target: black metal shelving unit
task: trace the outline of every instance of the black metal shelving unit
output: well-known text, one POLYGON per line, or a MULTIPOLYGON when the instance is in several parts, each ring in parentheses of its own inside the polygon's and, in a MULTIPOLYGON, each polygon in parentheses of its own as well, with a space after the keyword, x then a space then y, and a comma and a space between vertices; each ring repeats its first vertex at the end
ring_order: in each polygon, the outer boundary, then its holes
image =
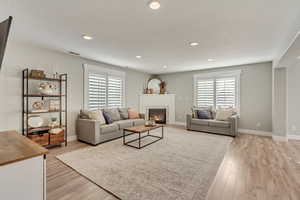
MULTIPOLYGON (((30 128, 28 124, 28 120, 30 116, 39 114, 50 113, 59 113, 59 126, 56 128, 64 128, 64 139, 63 143, 67 146, 67 137, 68 133, 67 118, 67 74, 60 74, 58 78, 33 78, 29 76, 29 68, 22 70, 22 135, 27 136, 37 134, 48 131, 51 129, 49 126, 45 126, 37 128, 30 128), (45 98, 58 99, 60 108, 59 110, 51 111, 31 112, 29 109, 29 98, 41 98, 43 101, 45 98), (47 95, 35 93, 34 94, 30 93, 30 87, 31 81, 35 81, 34 80, 50 82, 58 82, 58 94, 51 95, 47 95)), ((49 136, 49 144, 44 147, 53 146, 53 144, 50 144, 50 133, 49 136)), ((61 144, 60 142, 56 145, 61 144)))

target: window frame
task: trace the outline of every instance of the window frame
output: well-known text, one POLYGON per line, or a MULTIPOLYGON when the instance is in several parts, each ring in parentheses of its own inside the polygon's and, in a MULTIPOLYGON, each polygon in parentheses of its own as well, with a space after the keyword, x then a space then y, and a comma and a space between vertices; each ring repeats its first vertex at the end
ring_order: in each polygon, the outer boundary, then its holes
MULTIPOLYGON (((84 88, 83 103, 84 109, 89 109, 89 73, 104 74, 105 74, 107 80, 108 76, 114 76, 119 77, 122 79, 123 83, 122 82, 123 87, 122 96, 122 107, 126 107, 126 73, 122 71, 110 69, 107 68, 102 66, 91 65, 87 64, 83 64, 83 68, 84 88)), ((107 93, 106 105, 105 108, 109 108, 108 105, 108 91, 106 91, 107 93)), ((108 88, 107 84, 106 87, 108 88)))
POLYGON ((235 77, 236 81, 236 86, 235 84, 236 90, 236 109, 239 115, 240 113, 240 93, 241 95, 240 88, 240 79, 242 72, 242 70, 235 70, 233 71, 214 72, 203 73, 197 74, 194 75, 194 100, 193 102, 194 106, 197 106, 197 80, 201 79, 205 80, 206 79, 213 79, 214 81, 214 102, 213 109, 216 109, 216 100, 217 102, 216 95, 216 79, 220 78, 224 78, 235 77))

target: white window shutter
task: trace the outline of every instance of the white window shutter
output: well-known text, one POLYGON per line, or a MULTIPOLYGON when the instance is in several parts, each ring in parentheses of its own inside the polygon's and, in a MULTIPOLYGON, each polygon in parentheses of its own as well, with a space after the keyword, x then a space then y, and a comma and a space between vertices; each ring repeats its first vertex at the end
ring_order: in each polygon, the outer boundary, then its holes
POLYGON ((234 77, 229 77, 227 78, 217 78, 216 81, 216 107, 219 108, 227 108, 229 107, 236 108, 236 93, 237 95, 236 88, 236 78, 234 77))
POLYGON ((124 98, 123 93, 124 89, 123 78, 116 76, 110 76, 109 74, 108 79, 107 87, 108 89, 107 95, 108 93, 108 107, 111 108, 118 108, 123 107, 124 98))
POLYGON ((214 79, 197 79, 196 82, 196 106, 200 107, 213 106, 214 106, 214 79))
POLYGON ((89 73, 88 80, 88 108, 92 110, 104 108, 106 107, 107 88, 106 87, 106 75, 104 74, 93 73, 89 73))

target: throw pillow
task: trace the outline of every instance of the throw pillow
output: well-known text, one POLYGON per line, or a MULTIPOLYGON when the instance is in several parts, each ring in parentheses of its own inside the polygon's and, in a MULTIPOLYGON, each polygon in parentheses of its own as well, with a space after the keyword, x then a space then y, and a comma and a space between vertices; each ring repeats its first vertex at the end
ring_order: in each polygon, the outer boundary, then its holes
POLYGON ((212 107, 208 106, 209 107, 195 107, 195 106, 191 108, 192 110, 192 114, 194 117, 192 118, 199 118, 198 115, 198 111, 200 110, 209 112, 208 113, 209 120, 210 119, 214 118, 212 116, 212 107))
POLYGON ((113 122, 112 118, 110 116, 107 112, 103 111, 103 115, 105 119, 107 125, 108 124, 112 124, 113 122))
POLYGON ((101 110, 95 110, 93 111, 89 111, 89 114, 88 112, 89 119, 93 120, 100 121, 101 126, 102 124, 106 124, 106 121, 101 110))
POLYGON ((80 119, 89 119, 89 110, 80 110, 80 117, 79 115, 80 119))
POLYGON ((198 119, 211 119, 211 113, 207 110, 197 110, 197 113, 198 119))
POLYGON ((219 109, 221 110, 217 110, 216 113, 216 120, 223 121, 227 121, 233 114, 233 113, 232 109, 225 110, 219 109))
POLYGON ((119 108, 119 112, 122 119, 128 119, 129 117, 128 112, 128 108, 119 108))
POLYGON ((107 113, 113 121, 117 121, 121 120, 121 117, 119 112, 117 108, 112 108, 114 109, 104 109, 103 111, 107 113))
POLYGON ((136 111, 132 109, 129 109, 128 111, 129 119, 139 119, 139 113, 136 111))

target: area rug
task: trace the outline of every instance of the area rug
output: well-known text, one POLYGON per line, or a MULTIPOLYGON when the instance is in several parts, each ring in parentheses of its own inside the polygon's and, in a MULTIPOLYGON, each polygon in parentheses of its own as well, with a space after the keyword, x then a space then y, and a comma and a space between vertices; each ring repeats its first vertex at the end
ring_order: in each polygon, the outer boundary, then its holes
MULTIPOLYGON (((232 139, 231 137, 188 131, 176 128, 165 128, 165 135, 164 139, 142 149, 135 149, 122 144, 122 139, 120 139, 94 147, 90 147, 57 156, 57 158, 78 172, 103 188, 109 191, 119 198, 125 200, 204 200, 209 188, 212 183, 232 139)), ((155 130, 152 134, 160 135, 160 130, 155 130)))

